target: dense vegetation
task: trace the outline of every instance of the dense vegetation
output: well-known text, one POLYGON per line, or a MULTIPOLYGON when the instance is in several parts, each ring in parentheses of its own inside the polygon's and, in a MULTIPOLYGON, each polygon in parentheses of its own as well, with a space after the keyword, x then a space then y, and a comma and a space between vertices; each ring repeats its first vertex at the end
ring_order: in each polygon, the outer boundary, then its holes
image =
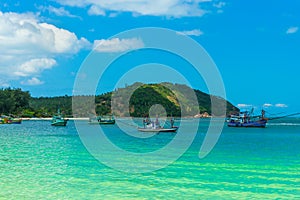
MULTIPOLYGON (((194 90, 185 85, 167 83, 155 84, 148 84, 136 83, 125 88, 116 89, 116 91, 96 96, 97 97, 85 96, 75 97, 83 100, 79 107, 81 115, 75 117, 87 117, 91 114, 90 110, 95 110, 98 115, 104 115, 112 113, 118 116, 124 116, 143 117, 148 115, 150 108, 154 105, 158 104, 162 105, 168 116, 192 116, 200 113, 207 112, 211 115, 211 98, 217 101, 217 107, 226 104, 227 113, 236 112, 238 109, 230 103, 221 98, 209 95, 198 90, 194 90), (86 99, 90 99, 95 100, 95 104, 93 108, 88 109, 87 107, 86 99)), ((8 88, 0 90, 0 110, 2 114, 12 114, 24 117, 50 117, 57 112, 58 107, 66 117, 72 117, 72 96, 50 97, 41 97, 37 98, 31 97, 29 92, 25 92, 20 89, 14 89, 8 88)), ((219 115, 216 111, 214 114, 219 115)))
POLYGON ((53 114, 57 113, 58 107, 62 113, 67 117, 71 117, 72 115, 72 97, 70 96, 64 95, 66 96, 54 97, 47 97, 31 98, 29 104, 31 109, 30 112, 32 113, 27 112, 27 117, 51 117, 53 114))
POLYGON ((23 112, 25 110, 29 108, 29 102, 31 97, 30 96, 29 92, 25 92, 20 89, 17 89, 8 88, 4 89, 0 89, 0 110, 1 114, 10 114, 14 113, 15 114, 19 114, 23 112))

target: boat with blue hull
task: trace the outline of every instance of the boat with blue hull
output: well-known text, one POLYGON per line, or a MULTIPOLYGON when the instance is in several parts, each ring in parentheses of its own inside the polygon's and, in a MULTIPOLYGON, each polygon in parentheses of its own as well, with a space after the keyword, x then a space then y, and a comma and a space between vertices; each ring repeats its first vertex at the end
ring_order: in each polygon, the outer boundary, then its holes
POLYGON ((237 113, 239 114, 231 115, 230 117, 227 121, 227 126, 230 127, 244 127, 261 128, 265 128, 267 124, 268 120, 269 119, 265 117, 265 111, 263 110, 261 111, 261 115, 259 116, 253 116, 253 108, 250 112, 248 111, 237 113))
POLYGON ((264 110, 261 111, 261 115, 258 115, 254 116, 253 113, 254 109, 253 108, 250 112, 248 111, 241 112, 237 114, 233 115, 230 116, 227 120, 227 126, 230 127, 248 127, 261 128, 265 128, 268 122, 268 121, 278 119, 289 117, 297 115, 300 115, 300 113, 296 113, 282 116, 272 117, 265 117, 265 115, 266 111, 264 110))
POLYGON ((265 119, 261 119, 256 121, 240 122, 234 121, 229 121, 227 124, 228 127, 250 127, 265 128, 268 121, 265 119))

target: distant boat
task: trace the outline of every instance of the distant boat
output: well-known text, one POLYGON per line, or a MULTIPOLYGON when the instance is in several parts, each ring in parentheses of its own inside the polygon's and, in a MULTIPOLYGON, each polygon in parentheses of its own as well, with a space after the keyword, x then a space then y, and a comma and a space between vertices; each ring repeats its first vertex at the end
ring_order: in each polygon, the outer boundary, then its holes
POLYGON ((300 115, 300 113, 289 114, 287 115, 274 117, 270 117, 266 118, 265 115, 265 110, 263 110, 261 111, 261 115, 255 116, 251 115, 253 114, 253 108, 250 112, 246 111, 244 112, 240 112, 240 113, 235 115, 231 115, 227 122, 228 127, 250 127, 265 128, 268 121, 278 119, 289 117, 297 115, 300 115))
POLYGON ((14 118, 12 119, 11 120, 11 124, 21 124, 22 123, 22 119, 20 118, 14 118))
POLYGON ((268 118, 265 118, 265 112, 263 109, 261 112, 261 116, 253 116, 253 109, 249 112, 250 111, 241 112, 235 115, 231 115, 229 119, 227 121, 227 126, 230 127, 248 127, 261 128, 265 128, 268 121, 268 118))
POLYGON ((174 121, 172 117, 170 121, 170 126, 171 127, 167 128, 160 126, 160 124, 158 120, 158 118, 156 118, 155 122, 150 120, 151 119, 147 118, 143 120, 143 123, 144 127, 138 127, 138 131, 145 132, 154 132, 158 133, 163 132, 176 132, 178 128, 177 126, 174 126, 174 121))
POLYGON ((58 111, 57 115, 54 115, 52 118, 51 125, 54 126, 66 126, 68 119, 64 119, 60 112, 59 108, 58 111))
POLYGON ((1 116, 0 119, 0 124, 21 124, 22 120, 21 118, 16 118, 12 116, 1 116))
POLYGON ((115 121, 114 116, 110 115, 112 116, 100 116, 89 118, 89 122, 87 123, 92 124, 96 124, 107 125, 111 125, 115 124, 115 121))
POLYGON ((9 124, 9 122, 10 122, 8 117, 6 116, 1 116, 0 119, 0 124, 9 124))
POLYGON ((156 133, 161 132, 176 132, 178 128, 179 127, 165 128, 146 128, 138 127, 138 131, 145 132, 158 132, 156 133))

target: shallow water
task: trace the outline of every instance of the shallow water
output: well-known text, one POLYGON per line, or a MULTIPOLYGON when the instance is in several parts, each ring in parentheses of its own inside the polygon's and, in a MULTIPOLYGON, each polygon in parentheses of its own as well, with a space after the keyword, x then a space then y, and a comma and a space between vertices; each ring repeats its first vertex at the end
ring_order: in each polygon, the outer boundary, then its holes
MULTIPOLYGON (((269 123, 267 129, 233 128, 224 127, 221 137, 212 152, 202 160, 198 156, 199 150, 209 123, 209 120, 201 120, 197 136, 187 152, 175 162, 165 168, 153 172, 132 174, 121 172, 103 165, 88 152, 79 137, 73 121, 69 121, 67 127, 51 127, 49 121, 25 121, 20 125, 0 125, 0 199, 162 199, 259 199, 300 199, 300 119, 284 119, 269 123)), ((161 134, 148 138, 136 139, 123 133, 117 126, 103 127, 108 138, 121 148, 133 152, 145 153, 157 150, 172 141, 174 134, 161 134)), ((121 160, 124 164, 135 161, 121 160)))

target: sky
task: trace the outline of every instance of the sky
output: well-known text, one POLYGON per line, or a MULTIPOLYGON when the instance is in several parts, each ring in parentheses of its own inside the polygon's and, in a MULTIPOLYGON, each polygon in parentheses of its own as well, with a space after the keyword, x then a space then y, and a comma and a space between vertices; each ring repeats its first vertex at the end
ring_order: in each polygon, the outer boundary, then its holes
MULTIPOLYGON (((272 1, 262 0, 243 1, 231 0, 96 0, 52 0, 38 1, 30 0, 26 1, 0 0, 0 87, 11 87, 20 88, 30 92, 33 97, 72 95, 74 82, 80 68, 92 50, 102 43, 102 48, 97 51, 111 54, 128 50, 134 50, 144 46, 143 38, 134 37, 125 39, 111 38, 117 34, 135 28, 152 27, 167 28, 190 37, 201 45, 211 57, 219 70, 226 90, 226 98, 235 105, 243 109, 254 107, 259 109, 264 108, 272 113, 281 112, 291 113, 300 111, 300 55, 300 1, 292 0, 276 0, 272 1)), ((196 79, 185 63, 166 54, 160 54, 165 56, 163 60, 156 59, 157 64, 153 69, 153 73, 159 74, 164 65, 181 67, 187 70, 186 79, 196 79)), ((194 84, 196 88, 208 93, 207 88, 200 76, 198 84, 194 84)), ((106 80, 116 79, 113 75, 120 71, 117 65, 106 80)), ((126 65, 126 70, 130 71, 131 60, 127 58, 126 65)), ((109 87, 103 88, 102 92, 109 91, 109 87)), ((142 81, 137 76, 135 81, 142 81)), ((169 73, 169 67, 164 73, 169 73)))

